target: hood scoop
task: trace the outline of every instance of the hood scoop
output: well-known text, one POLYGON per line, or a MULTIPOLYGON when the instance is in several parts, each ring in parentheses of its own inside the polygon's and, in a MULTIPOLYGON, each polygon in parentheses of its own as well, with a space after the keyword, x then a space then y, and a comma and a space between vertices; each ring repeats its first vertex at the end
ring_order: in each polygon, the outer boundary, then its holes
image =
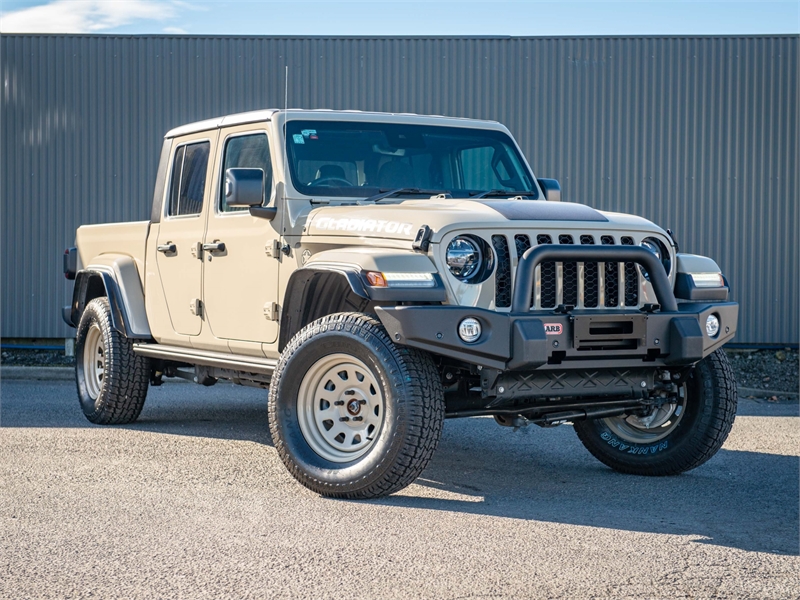
POLYGON ((591 207, 577 203, 559 202, 513 200, 505 201, 489 200, 485 201, 475 200, 500 213, 508 220, 533 220, 556 221, 585 221, 608 222, 607 218, 591 207))

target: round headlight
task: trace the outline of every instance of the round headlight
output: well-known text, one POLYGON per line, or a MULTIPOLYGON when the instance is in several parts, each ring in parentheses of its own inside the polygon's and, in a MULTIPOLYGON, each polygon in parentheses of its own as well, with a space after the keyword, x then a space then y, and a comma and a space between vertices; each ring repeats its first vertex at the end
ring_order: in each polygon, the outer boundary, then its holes
POLYGON ((719 319, 716 315, 712 314, 707 317, 706 324, 706 329, 707 335, 711 338, 716 337, 719 331, 720 327, 719 319))
POLYGON ((479 321, 475 318, 471 317, 467 317, 460 322, 458 330, 459 337, 466 343, 473 343, 480 338, 482 329, 479 321))
POLYGON ((458 236, 452 240, 448 246, 446 253, 446 262, 452 274, 459 279, 466 281, 474 277, 480 271, 483 260, 483 256, 479 244, 467 237, 463 236, 458 236))
POLYGON ((659 261, 661 260, 661 249, 658 244, 650 239, 644 239, 640 245, 645 248, 651 252, 656 256, 659 261))
MULTIPOLYGON (((663 267, 666 273, 669 275, 671 268, 669 251, 665 245, 659 240, 652 237, 647 237, 639 244, 654 254, 663 267)), ((640 266, 640 270, 645 279, 649 281, 649 276, 646 270, 640 266)))

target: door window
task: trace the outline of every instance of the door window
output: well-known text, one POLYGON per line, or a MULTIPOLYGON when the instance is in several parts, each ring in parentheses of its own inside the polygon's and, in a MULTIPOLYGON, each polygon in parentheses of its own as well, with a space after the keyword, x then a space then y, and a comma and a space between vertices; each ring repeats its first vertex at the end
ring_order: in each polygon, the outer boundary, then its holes
POLYGON ((244 135, 233 137, 228 139, 225 146, 222 176, 222 185, 220 185, 219 210, 223 212, 231 212, 247 210, 247 207, 229 207, 226 202, 224 181, 226 169, 233 168, 255 168, 262 169, 264 173, 264 185, 265 195, 269 198, 272 186, 272 172, 267 134, 260 133, 258 134, 244 135))
POLYGON ((208 141, 186 144, 179 147, 176 152, 173 160, 168 209, 168 216, 178 216, 199 214, 202 210, 210 146, 208 141))

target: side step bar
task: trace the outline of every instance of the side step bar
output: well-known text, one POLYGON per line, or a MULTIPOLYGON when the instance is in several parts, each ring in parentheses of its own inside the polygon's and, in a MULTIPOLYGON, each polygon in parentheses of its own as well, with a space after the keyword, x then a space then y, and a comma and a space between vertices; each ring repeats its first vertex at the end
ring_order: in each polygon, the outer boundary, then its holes
POLYGON ((153 358, 184 363, 220 368, 249 373, 259 373, 268 375, 272 374, 277 364, 277 360, 241 355, 156 344, 134 344, 133 349, 136 354, 153 358))

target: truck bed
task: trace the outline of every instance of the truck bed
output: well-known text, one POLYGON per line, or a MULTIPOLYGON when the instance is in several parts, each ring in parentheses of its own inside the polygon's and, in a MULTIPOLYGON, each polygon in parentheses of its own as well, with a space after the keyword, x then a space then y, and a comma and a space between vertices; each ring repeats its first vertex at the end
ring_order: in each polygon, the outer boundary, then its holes
POLYGON ((135 261, 140 279, 144 282, 144 267, 145 251, 150 222, 146 221, 116 223, 80 226, 77 230, 76 239, 81 269, 87 267, 96 257, 106 254, 119 254, 131 256, 135 261))

